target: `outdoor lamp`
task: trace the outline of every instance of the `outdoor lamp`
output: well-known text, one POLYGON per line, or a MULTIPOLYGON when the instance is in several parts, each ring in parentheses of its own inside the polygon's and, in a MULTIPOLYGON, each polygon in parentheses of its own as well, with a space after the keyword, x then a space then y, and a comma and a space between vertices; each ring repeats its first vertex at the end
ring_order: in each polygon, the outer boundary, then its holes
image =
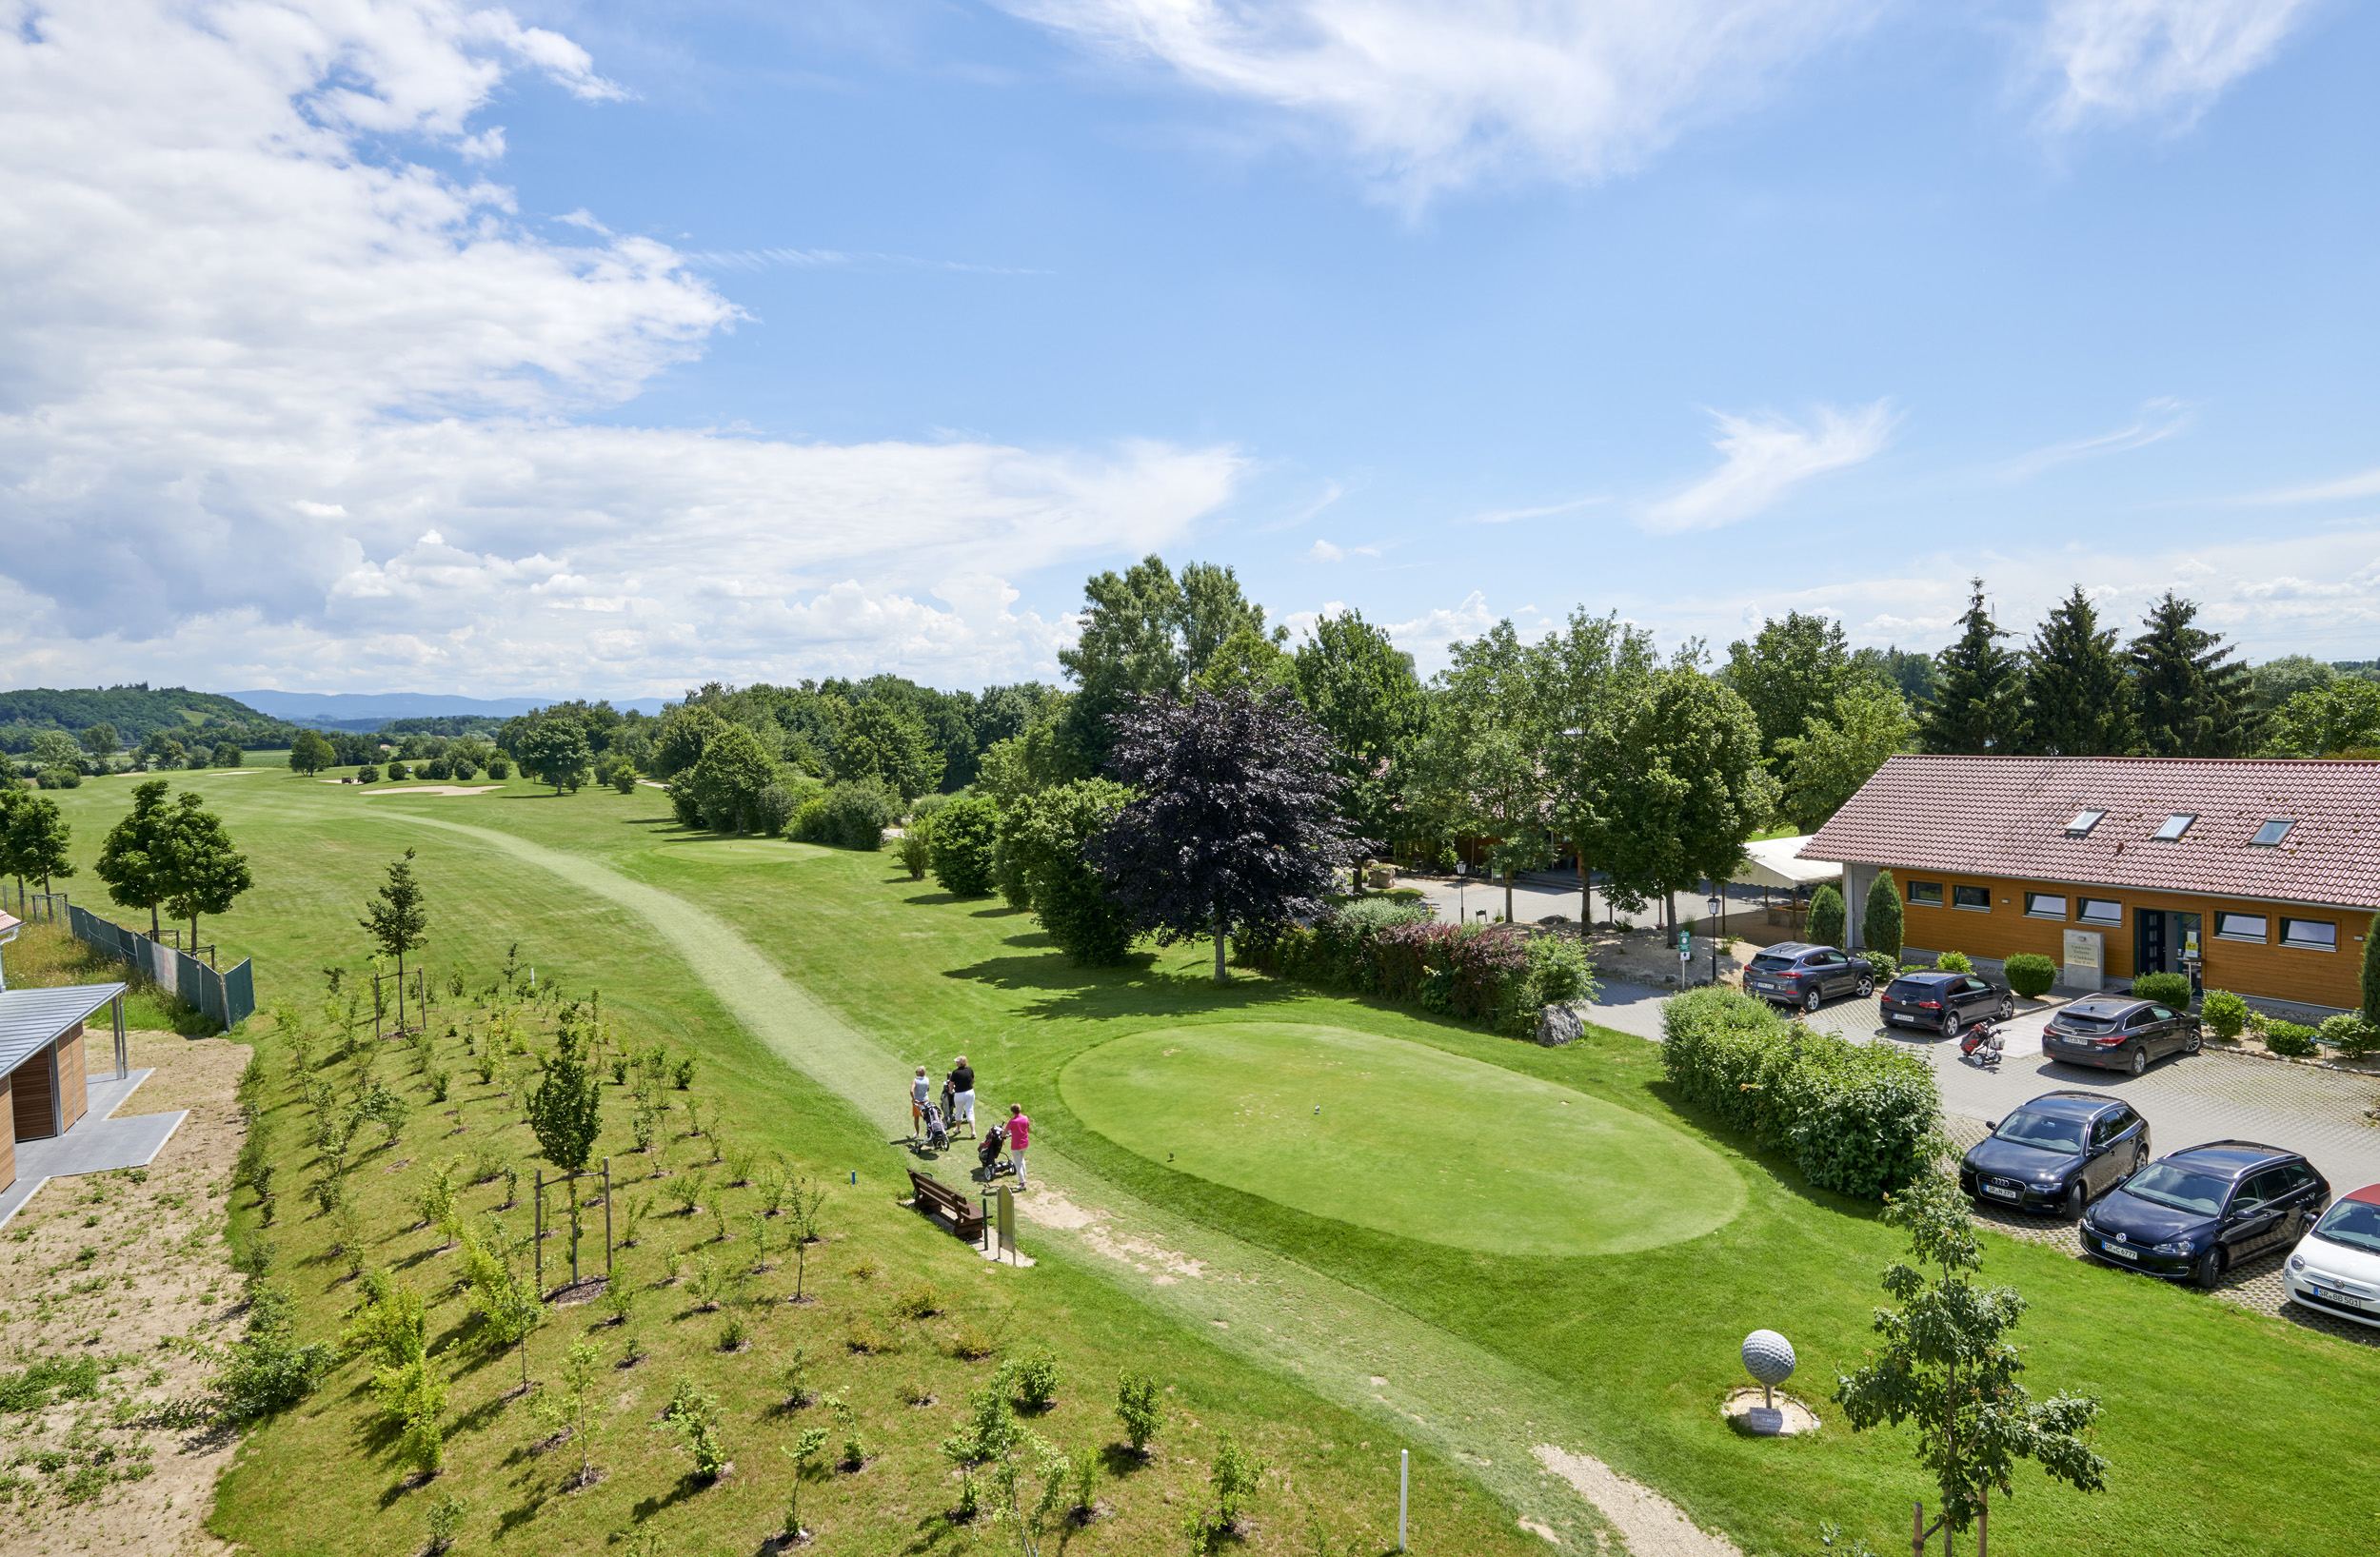
MULTIPOLYGON (((1719 982, 1719 975, 1717 958, 1719 936, 1715 928, 1711 940, 1711 983, 1715 986, 1719 982)), ((1707 902, 1707 908, 1712 920, 1717 921, 1723 910, 1723 903, 1719 887, 1716 885, 1707 902)))

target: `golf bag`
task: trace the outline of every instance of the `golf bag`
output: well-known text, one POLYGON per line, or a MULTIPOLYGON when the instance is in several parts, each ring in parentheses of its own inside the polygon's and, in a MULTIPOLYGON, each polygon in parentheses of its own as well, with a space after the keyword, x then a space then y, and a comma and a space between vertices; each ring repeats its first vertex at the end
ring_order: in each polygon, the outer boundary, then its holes
POLYGON ((950 1142, 942 1112, 930 1101, 922 1105, 923 1142, 928 1149, 939 1151, 948 1149, 950 1142))
POLYGON ((982 1176, 983 1182, 989 1183, 1003 1173, 1013 1173, 1014 1165, 1003 1157, 1005 1133, 996 1128, 984 1133, 978 1148, 978 1157, 982 1170, 982 1176))

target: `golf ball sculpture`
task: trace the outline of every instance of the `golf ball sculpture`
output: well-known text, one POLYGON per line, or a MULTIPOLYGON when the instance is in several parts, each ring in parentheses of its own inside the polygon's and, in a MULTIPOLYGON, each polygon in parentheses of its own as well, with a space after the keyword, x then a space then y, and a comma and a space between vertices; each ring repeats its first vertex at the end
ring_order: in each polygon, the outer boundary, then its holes
POLYGON ((1741 1359, 1748 1371, 1764 1386, 1765 1397, 1773 1406, 1773 1389, 1792 1376, 1796 1363, 1795 1353, 1790 1342, 1779 1333, 1766 1330, 1758 1330, 1750 1333, 1741 1345, 1741 1359))

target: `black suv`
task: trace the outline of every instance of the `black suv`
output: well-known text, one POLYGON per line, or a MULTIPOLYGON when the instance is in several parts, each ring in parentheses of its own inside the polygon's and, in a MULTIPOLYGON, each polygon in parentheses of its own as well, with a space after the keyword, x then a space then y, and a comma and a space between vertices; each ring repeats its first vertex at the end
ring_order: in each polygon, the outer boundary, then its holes
POLYGON ((2014 1014, 2013 996, 2009 990, 1973 974, 1933 971, 1900 975, 1888 985, 1880 1005, 1885 1023, 1933 1028, 1946 1036, 1955 1036, 1971 1021, 1984 1016, 2005 1021, 2014 1014))
POLYGON ((2228 1267, 2296 1241, 2329 1205, 2330 1186, 2302 1155, 2273 1147, 2239 1141, 2220 1141, 2188 1149, 2152 1162, 2090 1209, 2077 1232, 2083 1251, 2107 1262, 2171 1279, 2188 1279, 2206 1289, 2217 1285, 2228 1267))
POLYGON ((2098 997, 2078 1001, 2054 1014, 2043 1032, 2042 1054, 2048 1058, 2070 1064, 2125 1070, 2137 1076, 2145 1072, 2151 1062, 2169 1054, 2197 1054, 2204 1040, 2199 1017, 2151 1002, 2118 997, 2098 997))
POLYGON ((1874 990, 1874 975, 1868 964, 1834 947, 1787 942, 1772 946, 1754 956, 1743 978, 1746 993, 1773 1001, 1796 1005, 1808 1013, 1816 1011, 1824 999, 1842 995, 1869 995, 1874 990))
POLYGON ((2148 1123, 2121 1099, 2088 1092, 2062 1091, 2040 1095, 1991 1126, 1992 1135, 1965 1153, 1960 1166, 1960 1187, 1972 1199, 2023 1210, 2055 1212, 2078 1219, 2091 1200, 2111 1190, 2139 1169, 2152 1154, 2148 1123))

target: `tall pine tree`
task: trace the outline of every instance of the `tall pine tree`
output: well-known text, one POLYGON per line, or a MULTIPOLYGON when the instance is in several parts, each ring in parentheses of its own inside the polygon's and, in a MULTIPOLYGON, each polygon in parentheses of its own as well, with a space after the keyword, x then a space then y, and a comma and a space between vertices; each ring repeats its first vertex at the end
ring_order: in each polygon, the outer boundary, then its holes
POLYGON ((1997 641, 2011 635, 1995 623, 1986 608, 1981 577, 1972 580, 1973 590, 1960 639, 1936 656, 1936 691, 1919 719, 1919 744, 1929 753, 1965 755, 2005 754, 2024 749, 2024 669, 2021 656, 2000 646, 1997 641))
POLYGON ((2101 625, 2092 603, 2078 583, 2067 599, 2053 608, 2037 631, 2026 656, 2025 688, 2030 749, 2064 757, 2125 755, 2133 745, 2133 726, 2126 663, 2117 647, 2117 629, 2101 625))
POLYGON ((2143 631, 2128 647, 2140 747, 2148 756, 2211 758, 2236 756, 2252 747, 2250 674, 2244 663, 2226 663, 2233 651, 2223 645, 2222 636, 2193 625, 2197 603, 2178 599, 2170 589, 2144 619, 2143 631))

